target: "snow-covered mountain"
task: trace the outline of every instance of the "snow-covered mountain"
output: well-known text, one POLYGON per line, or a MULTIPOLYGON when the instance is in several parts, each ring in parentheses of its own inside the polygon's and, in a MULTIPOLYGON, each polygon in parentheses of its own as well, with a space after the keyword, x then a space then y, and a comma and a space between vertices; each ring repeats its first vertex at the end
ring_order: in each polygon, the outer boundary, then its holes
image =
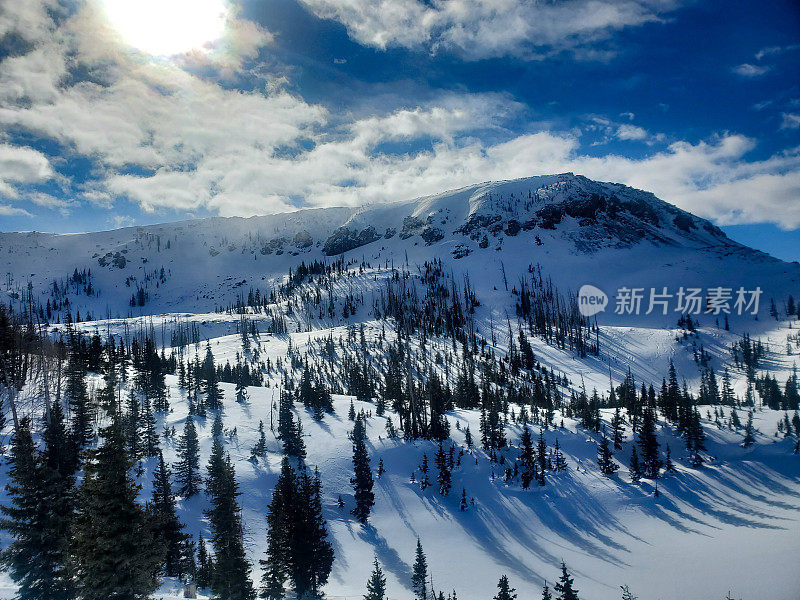
MULTIPOLYGON (((178 463, 181 433, 189 420, 198 428, 200 465, 209 464, 215 412, 224 419, 224 447, 236 472, 247 556, 257 586, 267 543, 266 512, 281 468, 283 445, 277 434, 278 399, 308 372, 332 394, 333 411, 323 417, 297 401, 290 410, 303 427, 307 465, 320 471, 323 511, 336 559, 323 592, 332 600, 361 598, 375 557, 386 573, 389 600, 411 599, 411 570, 417 538, 424 545, 433 588, 469 600, 492 598, 499 576, 506 574, 521 598, 539 598, 544 581, 554 582, 564 559, 584 600, 617 600, 624 583, 642 600, 725 598, 795 600, 800 581, 789 558, 800 552, 800 463, 794 452, 799 436, 779 400, 765 400, 764 374, 783 386, 792 378, 800 343, 790 294, 800 295, 800 267, 738 244, 707 221, 680 210, 645 192, 568 173, 475 185, 432 196, 358 208, 315 209, 249 218, 214 218, 83 234, 0 233, 0 290, 19 315, 33 308, 53 341, 63 337, 66 314, 81 318, 74 328, 86 335, 71 361, 85 361, 107 337, 119 348, 146 341, 181 368, 151 367, 128 359, 117 396, 144 408, 144 368, 160 369, 168 408, 150 414, 167 464, 178 463), (597 468, 597 447, 605 428, 610 434, 615 410, 609 396, 627 377, 658 391, 671 363, 683 388, 694 396, 707 443, 699 469, 677 422, 659 411, 656 427, 662 458, 668 446, 675 469, 656 479, 633 480, 627 469, 637 439, 627 405, 620 408, 626 427, 614 452, 619 471, 606 478, 597 468), (453 391, 469 367, 485 400, 493 392, 502 402, 494 409, 509 444, 488 449, 479 442, 487 405, 456 403, 446 414, 450 433, 443 445, 458 456, 449 495, 421 485, 423 454, 432 464, 439 444, 432 439, 388 435, 408 406, 376 412, 390 378, 390 363, 403 353, 408 362, 392 364, 399 388, 421 391, 421 412, 433 414, 432 373, 453 391), (763 290, 759 315, 712 314, 701 304, 693 322, 677 324, 681 311, 647 311, 646 298, 638 314, 615 314, 613 304, 594 321, 575 320, 563 299, 586 283, 599 287, 612 299, 621 286, 674 294, 682 287, 763 290), (351 406, 363 414, 374 480, 375 506, 365 527, 354 520, 351 406), (547 469, 547 485, 524 488, 518 475, 523 413, 551 449, 558 443, 568 469, 547 469), (210 349, 222 375, 223 409, 198 415, 195 402, 204 395, 199 367, 210 349), (573 343, 544 335, 522 304, 543 295, 545 328, 572 327, 600 351, 580 352, 573 343), (732 393, 754 406, 710 405, 699 400, 727 368, 732 393), (595 390, 602 399, 592 428, 572 403, 595 390), (764 350, 748 381, 742 344, 750 333, 764 350), (253 377, 243 396, 232 370, 244 364, 253 377), (753 446, 743 447, 744 426, 748 413, 754 417, 753 446), (261 421, 266 429, 265 453, 254 457, 261 421), (439 322, 466 316, 448 331, 439 322), (416 318, 416 329, 399 324, 416 318)), ((70 409, 60 354, 34 343, 28 379, 17 397, 18 410, 39 426, 47 398, 58 397, 70 409)), ((194 539, 210 539, 209 497, 203 492, 177 501, 177 515, 194 539)), ((141 503, 149 500, 156 457, 139 455, 135 475, 141 503)), ((100 357, 85 376, 91 399, 107 384, 100 357)), ((181 584, 169 578, 153 598, 181 598, 181 584)), ((0 504, 8 505, 8 469, 0 466, 0 504)), ((13 598, 14 584, 0 575, 0 598, 13 598)), ((97 428, 109 419, 100 408, 97 428)), ((7 547, 9 536, 0 532, 0 547, 7 547)))
MULTIPOLYGON (((91 270, 91 294, 85 294, 86 281, 72 289, 70 308, 95 319, 179 311, 205 311, 230 304, 254 287, 265 291, 299 263, 338 257, 375 263, 418 264, 435 257, 456 273, 480 274, 480 286, 511 289, 530 265, 539 265, 561 288, 575 290, 585 283, 596 285, 612 297, 618 287, 667 288, 674 293, 681 286, 764 289, 763 299, 783 297, 800 282, 800 264, 786 263, 732 241, 712 224, 660 200, 652 194, 618 184, 597 182, 568 173, 474 185, 432 196, 358 208, 313 209, 249 218, 213 218, 93 233, 63 235, 36 233, 0 233, 0 272, 5 273, 4 289, 23 297, 30 283, 36 299, 44 304, 57 284, 63 284, 77 271, 91 270), (144 306, 131 306, 130 300, 141 288, 147 297, 144 306)), ((673 317, 639 316, 634 323, 673 324, 673 317)), ((609 311, 600 318, 609 323, 634 324, 629 316, 615 316, 609 311)))

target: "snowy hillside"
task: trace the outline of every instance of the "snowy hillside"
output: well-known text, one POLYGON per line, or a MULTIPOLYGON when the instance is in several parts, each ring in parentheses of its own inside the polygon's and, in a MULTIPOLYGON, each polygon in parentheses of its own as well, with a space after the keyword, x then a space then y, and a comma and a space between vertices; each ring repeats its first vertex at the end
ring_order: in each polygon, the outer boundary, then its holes
MULTIPOLYGON (((180 563, 159 566, 160 588, 151 598, 180 598, 185 580, 201 582, 200 597, 247 598, 224 593, 232 568, 204 581, 200 567, 227 555, 216 506, 229 506, 228 536, 240 543, 253 586, 259 590, 267 568, 296 572, 267 552, 276 547, 289 556, 288 526, 273 514, 285 455, 293 472, 319 471, 321 513, 334 559, 320 591, 333 600, 363 598, 375 559, 385 575, 388 600, 421 598, 412 581, 418 539, 427 557, 426 590, 467 600, 487 600, 496 594, 499 577, 506 575, 520 598, 539 598, 546 580, 552 591, 565 563, 583 600, 619 599, 624 585, 641 600, 797 599, 800 577, 792 559, 800 552, 800 400, 796 362, 800 349, 800 267, 737 244, 712 225, 639 190, 564 174, 477 185, 424 198, 353 209, 308 210, 253 218, 210 219, 85 234, 0 233, 0 268, 7 272, 0 315, 3 437, 7 458, 18 452, 17 433, 29 416, 34 442, 46 458, 55 406, 63 408, 77 469, 74 511, 84 516, 102 456, 92 450, 123 445, 141 506, 152 499, 160 453, 171 470, 176 515, 194 546, 179 548, 180 563), (614 311, 617 292, 621 287, 667 290, 675 303, 681 288, 702 288, 696 310, 654 310, 614 311), (610 305, 595 317, 581 314, 575 294, 586 283, 607 292, 610 305), (182 493, 191 428, 197 432, 195 475, 204 477, 196 493, 182 493), (208 464, 231 469, 238 491, 222 502, 208 464), (736 289, 761 290, 759 311, 739 313, 733 307, 736 289), (373 478, 374 501, 363 524, 352 510, 364 507, 359 465, 373 478), (711 287, 732 289, 728 310, 713 310, 711 287), (357 456, 362 424, 368 467, 357 456), (211 558, 206 564, 199 552, 200 535, 211 558), (602 460, 604 437, 614 457, 602 460)), ((0 475, 0 505, 16 499, 14 470, 6 464, 0 475)), ((93 564, 85 547, 71 541, 64 552, 80 564, 93 564)), ((0 596, 12 598, 16 585, 6 573, 0 596)), ((68 583, 81 586, 90 579, 80 570, 68 583)), ((0 543, 6 549, 15 537, 3 530, 0 543)))
MULTIPOLYGON (((474 283, 486 289, 514 287, 529 265, 538 265, 566 292, 589 282, 603 289, 611 298, 620 286, 677 290, 679 286, 763 288, 765 299, 784 297, 800 282, 800 265, 786 263, 732 241, 710 223, 680 210, 647 193, 618 184, 598 183, 572 173, 482 184, 421 199, 351 209, 341 208, 308 210, 254 218, 216 218, 84 234, 0 233, 0 271, 5 272, 4 289, 24 302, 30 283, 35 302, 60 304, 68 297, 71 311, 94 319, 174 312, 208 311, 231 304, 254 288, 266 293, 292 269, 303 262, 339 257, 376 264, 418 264, 436 257, 457 274, 482 274, 474 283), (75 271, 90 271, 91 277, 74 286, 69 282, 75 271)), ((599 317, 601 323, 673 325, 674 319, 642 315, 632 321, 608 311, 599 317)), ((66 311, 56 310, 54 321, 66 311)))

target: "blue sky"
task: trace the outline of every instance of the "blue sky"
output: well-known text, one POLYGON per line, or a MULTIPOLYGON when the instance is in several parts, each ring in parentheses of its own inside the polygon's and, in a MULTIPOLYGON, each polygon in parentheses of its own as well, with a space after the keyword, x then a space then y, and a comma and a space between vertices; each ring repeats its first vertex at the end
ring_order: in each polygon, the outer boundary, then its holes
POLYGON ((307 206, 352 205, 413 197, 484 180, 566 171, 634 185, 719 224, 734 238, 789 260, 800 260, 800 5, 790 0, 772 2, 649 0, 565 0, 538 4, 523 0, 350 0, 242 0, 236 4, 223 0, 147 0, 137 3, 140 31, 118 12, 121 0, 30 0, 0 15, 0 230, 83 231, 212 215, 250 215, 307 206), (186 41, 163 54, 164 43, 186 41), (214 23, 200 21, 207 8, 214 23))

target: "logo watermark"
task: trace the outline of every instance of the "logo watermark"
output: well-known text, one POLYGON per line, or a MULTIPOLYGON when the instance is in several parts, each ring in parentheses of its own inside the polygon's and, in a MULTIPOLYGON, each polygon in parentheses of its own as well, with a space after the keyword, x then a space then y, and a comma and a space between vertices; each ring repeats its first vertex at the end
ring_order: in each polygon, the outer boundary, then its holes
POLYGON ((578 306, 580 311, 583 316, 593 316, 605 310, 608 303, 608 297, 603 290, 589 284, 585 284, 580 289, 578 295, 578 306))
MULTIPOLYGON (((742 315, 757 315, 762 291, 759 286, 752 290, 741 287, 737 289, 719 286, 710 288, 680 287, 672 291, 666 286, 659 288, 630 287, 624 286, 616 290, 614 313, 620 315, 659 314, 680 313, 686 315, 708 314, 713 315, 733 314, 742 315)), ((608 297, 604 291, 590 284, 585 284, 580 289, 578 295, 578 307, 581 314, 590 317, 606 310, 609 303, 608 297)))

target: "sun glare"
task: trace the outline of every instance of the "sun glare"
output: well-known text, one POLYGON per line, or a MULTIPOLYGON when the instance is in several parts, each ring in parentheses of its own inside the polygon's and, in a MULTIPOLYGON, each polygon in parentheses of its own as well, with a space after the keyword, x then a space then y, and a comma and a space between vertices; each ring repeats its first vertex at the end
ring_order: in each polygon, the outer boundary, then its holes
POLYGON ((171 56, 202 48, 209 43, 221 38, 224 32, 228 11, 224 0, 104 0, 103 4, 108 20, 119 33, 124 42, 144 52, 158 56, 171 56))

